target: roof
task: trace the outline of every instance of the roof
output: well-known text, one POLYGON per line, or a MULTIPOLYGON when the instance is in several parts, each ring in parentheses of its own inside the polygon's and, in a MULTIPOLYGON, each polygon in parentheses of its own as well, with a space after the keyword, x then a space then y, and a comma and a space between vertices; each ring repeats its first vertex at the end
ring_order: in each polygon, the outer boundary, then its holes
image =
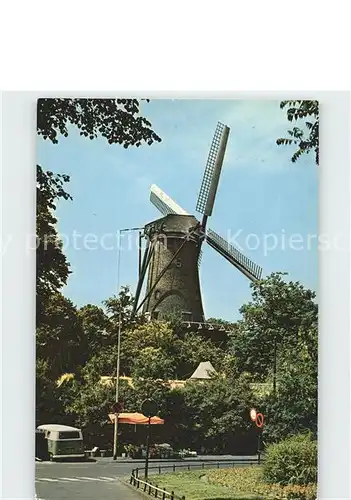
POLYGON ((62 431, 60 432, 67 431, 81 431, 79 430, 81 429, 70 426, 58 424, 45 424, 37 426, 39 427, 36 428, 39 429, 51 431, 62 431))
MULTIPOLYGON (((113 386, 116 382, 116 377, 114 376, 101 376, 100 379, 100 383, 104 385, 111 386, 113 386)), ((124 380, 127 382, 129 386, 133 388, 133 381, 132 377, 124 376, 120 376, 119 379, 120 381, 124 380)))
POLYGON ((200 363, 190 378, 191 379, 209 379, 211 378, 211 374, 215 374, 216 372, 211 362, 207 361, 208 362, 200 362, 200 363))

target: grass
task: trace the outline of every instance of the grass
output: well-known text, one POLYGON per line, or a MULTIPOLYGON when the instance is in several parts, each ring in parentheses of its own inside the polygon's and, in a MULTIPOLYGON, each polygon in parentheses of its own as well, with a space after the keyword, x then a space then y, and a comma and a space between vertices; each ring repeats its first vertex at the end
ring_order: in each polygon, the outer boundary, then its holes
POLYGON ((185 500, 284 500, 288 498, 294 499, 316 500, 317 496, 316 491, 316 485, 312 484, 307 486, 289 485, 284 487, 277 484, 267 484, 262 479, 262 470, 260 466, 226 468, 224 469, 215 469, 187 472, 160 474, 162 475, 150 475, 149 479, 153 484, 165 489, 169 492, 173 491, 179 497, 185 496, 185 500))
MULTIPOLYGON (((248 484, 246 489, 242 488, 237 489, 215 482, 211 476, 213 473, 222 472, 215 470, 204 470, 191 472, 170 473, 159 475, 153 475, 149 478, 151 482, 161 488, 165 488, 169 492, 173 491, 176 495, 181 497, 184 495, 187 500, 263 500, 266 498, 250 491, 250 485, 248 484)), ((244 470, 242 467, 240 470, 244 470)))

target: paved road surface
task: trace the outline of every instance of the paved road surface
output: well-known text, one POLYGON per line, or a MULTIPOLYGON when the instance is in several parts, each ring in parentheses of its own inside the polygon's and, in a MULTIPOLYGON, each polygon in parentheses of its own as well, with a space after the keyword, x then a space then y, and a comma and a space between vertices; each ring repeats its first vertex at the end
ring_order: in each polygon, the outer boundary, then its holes
MULTIPOLYGON (((52 463, 48 462, 36 463, 36 492, 38 499, 45 500, 72 500, 76 499, 87 500, 140 500, 140 495, 124 485, 121 479, 129 475, 134 468, 138 467, 143 467, 143 463, 135 461, 131 463, 120 461, 114 462, 111 458, 99 459, 95 462, 64 462, 52 463)), ((173 462, 168 463, 151 461, 150 467, 170 465, 173 465, 173 462)), ((220 457, 200 457, 203 459, 210 459, 214 461, 231 457, 220 457)), ((191 459, 185 462, 192 463, 191 459)))
POLYGON ((126 464, 122 464, 110 463, 106 461, 96 461, 98 462, 80 463, 69 462, 57 463, 36 463, 36 492, 38 499, 47 500, 72 500, 76 499, 93 500, 135 500, 141 497, 124 485, 119 478, 128 474, 133 466, 126 464))

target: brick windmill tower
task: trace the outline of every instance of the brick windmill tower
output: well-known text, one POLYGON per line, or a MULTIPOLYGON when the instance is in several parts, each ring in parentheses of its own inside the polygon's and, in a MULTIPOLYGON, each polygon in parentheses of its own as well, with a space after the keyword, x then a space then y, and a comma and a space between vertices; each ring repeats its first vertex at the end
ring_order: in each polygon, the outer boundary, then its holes
POLYGON ((164 216, 144 226, 144 235, 146 244, 140 268, 139 278, 135 296, 134 313, 141 311, 156 319, 162 319, 175 312, 190 328, 197 324, 198 328, 214 330, 205 322, 201 294, 199 271, 202 244, 206 243, 234 266, 250 280, 257 280, 261 278, 262 269, 245 256, 214 231, 207 228, 207 220, 212 214, 229 134, 229 127, 218 123, 212 142, 195 211, 202 214, 202 221, 187 212, 155 185, 151 186, 150 200, 164 216), (140 298, 146 274, 146 291, 142 301, 140 298))

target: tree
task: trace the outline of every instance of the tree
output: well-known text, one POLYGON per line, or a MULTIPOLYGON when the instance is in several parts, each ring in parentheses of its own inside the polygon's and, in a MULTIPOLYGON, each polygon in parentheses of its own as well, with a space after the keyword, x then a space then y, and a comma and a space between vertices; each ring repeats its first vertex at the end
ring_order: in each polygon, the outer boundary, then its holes
POLYGON ((309 342, 304 333, 309 332, 311 327, 317 323, 318 305, 314 302, 315 294, 312 290, 306 289, 298 282, 285 282, 282 277, 286 273, 274 273, 265 279, 252 284, 252 301, 242 306, 240 310, 243 317, 238 323, 238 329, 230 338, 230 344, 232 352, 236 357, 238 369, 242 371, 247 371, 257 375, 264 379, 273 371, 275 359, 280 363, 300 346, 302 341, 309 342))
POLYGON ((303 324, 299 331, 297 347, 284 361, 281 365, 278 376, 277 397, 268 396, 263 404, 269 416, 265 430, 265 439, 269 442, 276 442, 280 440, 299 433, 309 431, 316 438, 317 432, 318 388, 318 336, 317 319, 310 325, 303 324))
POLYGON ((43 98, 38 100, 37 111, 37 128, 38 134, 56 144, 58 140, 58 134, 68 137, 68 125, 76 126, 80 130, 80 134, 91 139, 97 138, 101 134, 110 144, 117 143, 127 148, 132 145, 139 147, 144 141, 149 145, 162 140, 151 128, 151 123, 145 118, 140 115, 140 102, 136 99, 93 99, 43 98))
POLYGON ((111 445, 113 438, 113 427, 109 419, 109 413, 111 413, 112 405, 115 400, 115 391, 113 386, 109 386, 98 383, 93 383, 89 380, 81 384, 75 398, 71 402, 66 408, 66 412, 74 419, 75 425, 83 429, 84 437, 85 442, 92 446, 98 445, 103 447, 111 445))
POLYGON ((121 371, 130 374, 139 374, 143 372, 144 376, 148 378, 161 378, 170 372, 170 365, 167 358, 172 359, 175 365, 176 361, 172 355, 175 343, 177 338, 172 330, 167 323, 158 321, 152 321, 127 329, 123 334, 121 342, 121 371), (152 358, 158 366, 147 366, 147 361, 151 362, 152 358), (162 372, 157 376, 158 368, 162 372), (161 359, 164 363, 164 367, 160 363, 161 359), (159 357, 160 361, 156 359, 159 357))
POLYGON ((134 298, 130 291, 129 286, 122 286, 118 296, 115 295, 102 302, 106 310, 110 325, 111 332, 117 333, 119 324, 120 316, 121 314, 121 327, 123 330, 129 328, 133 325, 143 324, 145 321, 144 315, 139 315, 134 318, 132 317, 134 298))
MULTIPOLYGON (((93 382, 98 382, 101 378, 101 376, 115 377, 116 375, 117 346, 107 345, 99 349, 93 354, 91 354, 88 360, 82 369, 82 373, 84 377, 85 377, 93 382)), ((125 373, 122 370, 121 373, 125 373)))
POLYGON ((87 360, 87 352, 86 343, 82 326, 75 307, 71 301, 67 299, 59 292, 55 292, 50 295, 46 303, 45 313, 40 324, 37 328, 36 344, 38 357, 48 362, 48 372, 52 380, 56 380, 62 373, 71 372, 77 373, 87 360))
POLYGON ((58 237, 56 226, 57 220, 54 214, 58 200, 63 199, 67 200, 72 198, 64 189, 64 184, 69 182, 69 177, 65 175, 55 175, 51 172, 44 172, 41 166, 37 165, 37 194, 36 245, 37 249, 36 253, 37 273, 36 281, 37 301, 37 315, 36 319, 37 325, 41 324, 46 309, 45 305, 51 294, 56 293, 66 284, 70 272, 69 265, 65 256, 62 251, 62 245, 58 237))
POLYGON ((184 417, 187 422, 187 442, 197 449, 203 447, 214 452, 221 452, 240 453, 250 445, 251 426, 248 415, 249 408, 256 403, 246 376, 237 374, 231 377, 216 376, 203 383, 195 381, 187 383, 184 389, 185 413, 184 417))
POLYGON ((281 273, 276 273, 254 287, 257 293, 253 293, 254 299, 250 304, 243 306, 244 319, 240 323, 240 328, 232 342, 236 358, 236 363, 240 370, 247 370, 264 379, 271 375, 273 364, 274 342, 277 342, 278 369, 276 375, 276 392, 261 396, 259 406, 265 415, 264 443, 277 442, 290 436, 303 432, 310 431, 316 436, 317 428, 318 336, 318 325, 317 306, 314 301, 314 293, 304 288, 298 283, 286 283, 282 280, 281 273))
MULTIPOLYGON (((61 199, 68 200, 73 198, 64 190, 64 184, 69 182, 69 176, 62 174, 55 175, 38 165, 37 170, 37 351, 37 358, 41 360, 38 366, 37 399, 41 401, 37 409, 40 415, 45 411, 49 416, 51 410, 56 416, 56 399, 52 400, 54 381, 64 372, 79 372, 72 387, 82 384, 79 380, 81 369, 91 352, 97 349, 100 355, 90 359, 90 365, 86 367, 85 374, 97 378, 97 372, 103 368, 112 366, 112 357, 115 361, 115 353, 111 345, 115 341, 117 323, 116 316, 113 312, 113 299, 106 305, 112 317, 106 319, 101 309, 87 306, 78 313, 72 303, 63 297, 60 291, 66 283, 70 273, 69 264, 62 250, 62 244, 59 240, 56 228, 57 220, 55 216, 56 204, 61 199), (105 329, 109 335, 110 344, 104 340, 105 329), (100 343, 106 344, 104 348, 99 348, 100 343)), ((138 147, 144 143, 150 145, 161 140, 152 129, 150 122, 139 114, 139 101, 132 99, 57 99, 38 99, 37 134, 57 145, 59 135, 67 136, 71 127, 78 127, 81 135, 93 139, 100 135, 110 143, 122 144, 126 149, 131 146, 138 147)), ((96 395, 83 392, 87 399, 80 402, 84 404, 98 399, 96 395)), ((61 412, 63 416, 62 404, 66 407, 70 399, 61 392, 61 412)), ((76 414, 67 410, 71 419, 76 414)), ((130 302, 126 307, 129 315, 130 309, 130 302)), ((93 403, 89 408, 94 411, 93 403)))
POLYGON ((306 129, 305 131, 295 125, 288 133, 290 137, 277 139, 277 145, 289 145, 294 144, 298 146, 298 148, 293 155, 291 159, 294 163, 300 158, 303 153, 309 153, 313 151, 315 155, 315 159, 317 166, 319 163, 319 105, 318 101, 308 100, 293 100, 289 101, 282 101, 279 108, 283 109, 287 108, 287 118, 289 122, 297 122, 298 120, 307 119, 304 123, 306 129))
POLYGON ((55 396, 55 383, 50 376, 49 364, 48 361, 41 359, 37 356, 36 365, 36 425, 44 424, 51 421, 54 421, 56 416, 60 415, 61 411, 58 400, 55 396))
MULTIPOLYGON (((113 436, 113 428, 109 418, 115 398, 115 388, 114 384, 105 385, 98 381, 93 381, 88 375, 80 385, 75 398, 71 402, 66 409, 67 414, 73 418, 77 425, 83 428, 85 437, 88 442, 95 445, 112 448, 113 436)), ((166 404, 170 388, 159 381, 144 379, 135 379, 134 388, 130 387, 124 380, 120 381, 119 394, 120 400, 124 401, 125 411, 130 412, 140 412, 142 403, 147 398, 151 398, 155 400, 158 406, 158 415, 164 415, 167 410, 166 404)), ((133 442, 140 437, 145 444, 145 432, 134 435, 134 428, 130 429, 130 426, 125 426, 121 425, 119 443, 133 442)))
POLYGON ((188 333, 180 339, 173 329, 170 323, 162 321, 151 321, 127 330, 122 334, 121 349, 121 366, 122 372, 127 373, 133 376, 166 380, 174 378, 181 379, 188 378, 193 372, 201 361, 211 361, 218 371, 222 368, 225 352, 212 341, 194 333, 188 333))
POLYGON ((219 327, 223 327, 226 331, 233 331, 235 330, 237 326, 236 323, 230 322, 229 321, 218 318, 210 318, 205 321, 208 323, 210 323, 219 327))
MULTIPOLYGON (((117 143, 123 145, 126 149, 130 146, 139 146, 144 143, 150 145, 161 140, 152 129, 149 121, 140 115, 140 105, 137 99, 81 99, 46 98, 38 100, 37 111, 37 134, 57 144, 59 134, 68 137, 68 126, 76 126, 80 131, 81 135, 93 139, 100 135, 105 138, 110 144, 117 143)), ((69 176, 62 174, 55 175, 49 171, 44 171, 41 165, 37 167, 37 293, 37 324, 39 324, 44 310, 44 302, 48 294, 59 289, 66 284, 69 273, 69 265, 62 251, 62 245, 58 238, 55 226, 57 221, 54 215, 58 199, 73 199, 63 188, 64 183, 69 182, 69 176)))
POLYGON ((87 304, 78 310, 78 316, 81 322, 84 335, 88 350, 87 355, 88 358, 101 350, 105 344, 107 336, 107 331, 109 327, 109 319, 102 308, 91 304, 87 304))
POLYGON ((132 370, 132 374, 133 378, 137 377, 147 379, 155 380, 160 379, 166 381, 174 378, 175 374, 175 360, 168 356, 166 352, 161 347, 146 347, 141 349, 133 363, 132 370))
POLYGON ((264 438, 265 442, 276 442, 301 432, 311 431, 315 439, 317 435, 318 386, 317 365, 314 358, 317 353, 317 342, 316 340, 315 351, 313 358, 307 358, 304 351, 297 351, 291 357, 291 361, 284 363, 278 375, 278 384, 276 397, 272 395, 267 396, 262 403, 262 407, 267 416, 267 419, 264 431, 264 438))
POLYGON ((173 357, 177 378, 181 379, 190 377, 200 362, 210 361, 216 370, 219 371, 223 368, 225 359, 225 351, 219 347, 212 341, 210 339, 206 339, 195 333, 187 333, 183 338, 176 341, 174 345, 174 349, 175 351, 173 357))

